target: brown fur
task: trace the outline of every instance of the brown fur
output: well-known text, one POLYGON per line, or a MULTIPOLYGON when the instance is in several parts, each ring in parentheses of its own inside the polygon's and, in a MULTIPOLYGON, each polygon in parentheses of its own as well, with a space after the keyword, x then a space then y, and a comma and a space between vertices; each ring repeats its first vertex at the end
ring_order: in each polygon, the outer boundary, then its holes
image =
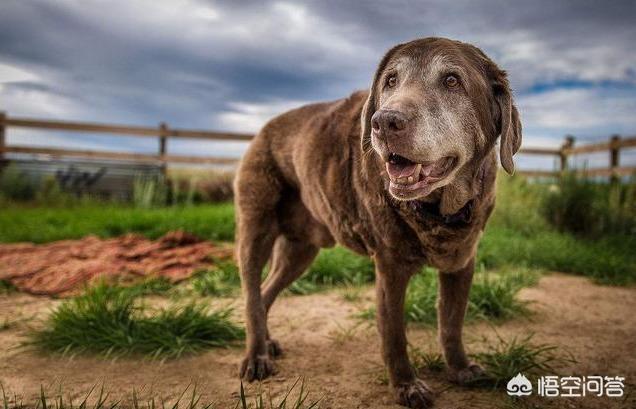
POLYGON ((370 92, 357 92, 342 100, 305 106, 286 113, 270 121, 254 139, 241 164, 235 184, 238 228, 237 255, 246 300, 247 354, 241 365, 241 376, 249 380, 265 378, 274 371, 272 358, 281 352, 278 344, 270 338, 267 328, 267 314, 277 295, 304 272, 321 248, 340 244, 358 253, 371 256, 376 266, 377 316, 384 360, 399 403, 416 408, 429 407, 434 397, 424 382, 417 379, 408 359, 403 307, 405 292, 410 277, 427 264, 439 269, 439 334, 451 380, 465 384, 483 371, 467 359, 462 342, 462 329, 478 240, 495 203, 496 139, 501 134, 500 154, 503 167, 510 173, 515 169, 511 158, 521 143, 521 128, 505 74, 478 49, 466 44, 445 39, 428 38, 396 46, 385 55, 376 72, 370 92), (407 200, 397 200, 388 190, 389 183, 384 164, 389 145, 423 161, 450 152, 458 158, 458 167, 428 195, 407 200), (370 123, 375 111, 388 108, 410 113, 412 130, 400 140, 371 132, 370 123), (462 78, 462 88, 451 92, 440 87, 436 78, 450 68, 462 78), (381 87, 388 69, 395 70, 401 75, 399 85, 390 91, 381 87), (261 269, 271 258, 271 271, 261 288, 261 269))

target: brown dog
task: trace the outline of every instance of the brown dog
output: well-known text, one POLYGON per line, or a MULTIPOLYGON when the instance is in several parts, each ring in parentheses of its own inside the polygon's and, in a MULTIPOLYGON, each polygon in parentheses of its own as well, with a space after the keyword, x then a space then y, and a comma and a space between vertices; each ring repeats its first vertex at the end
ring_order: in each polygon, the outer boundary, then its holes
POLYGON ((508 174, 515 170, 512 157, 521 144, 521 127, 506 76, 478 47, 442 38, 426 38, 399 45, 389 50, 378 66, 370 92, 358 92, 343 100, 300 107, 271 120, 254 139, 240 166, 235 185, 238 225, 237 254, 246 302, 247 354, 240 367, 241 376, 249 380, 262 379, 273 373, 272 358, 282 353, 277 342, 271 338, 267 328, 267 314, 277 295, 304 272, 322 247, 333 246, 336 242, 356 252, 371 256, 376 265, 377 322, 382 341, 383 356, 399 403, 416 409, 431 406, 433 395, 425 383, 418 379, 408 360, 403 305, 408 280, 425 265, 438 268, 440 285, 438 312, 439 337, 452 381, 464 384, 483 374, 481 367, 467 359, 462 342, 462 328, 474 267, 474 259, 480 235, 495 203, 494 187, 497 165, 495 145, 500 134, 500 160, 508 174), (261 288, 261 269, 271 259, 270 274, 261 288))

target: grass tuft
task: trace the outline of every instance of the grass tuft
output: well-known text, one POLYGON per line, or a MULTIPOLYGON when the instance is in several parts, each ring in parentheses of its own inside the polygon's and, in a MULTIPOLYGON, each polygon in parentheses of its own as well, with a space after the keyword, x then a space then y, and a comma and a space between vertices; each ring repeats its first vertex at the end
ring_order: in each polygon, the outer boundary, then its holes
POLYGON ((362 284, 372 282, 374 278, 374 268, 373 264, 369 258, 358 255, 342 247, 335 247, 328 249, 323 249, 318 256, 309 269, 307 273, 289 287, 290 292, 297 294, 306 294, 322 290, 327 287, 338 286, 349 286, 362 284))
POLYGON ((10 282, 6 280, 0 280, 0 294, 9 294, 17 291, 17 288, 10 282))
POLYGON ((425 369, 431 372, 440 372, 444 370, 445 366, 445 362, 443 357, 441 354, 437 353, 423 351, 416 347, 412 347, 409 353, 410 359, 413 365, 417 369, 425 369))
MULTIPOLYGON (((507 273, 491 272, 481 268, 475 275, 471 289, 466 317, 467 320, 504 320, 528 314, 527 303, 518 299, 517 294, 524 287, 534 285, 538 279, 538 273, 525 269, 507 273)), ((407 290, 405 305, 405 314, 407 321, 426 324, 435 325, 437 321, 437 305, 438 287, 437 272, 431 268, 425 268, 421 273, 412 278, 407 290)), ((361 318, 372 319, 375 315, 375 308, 370 308, 360 314, 361 318)))
POLYGON ((239 400, 234 409, 317 409, 320 401, 307 401, 309 393, 306 389, 305 378, 298 378, 292 385, 278 402, 274 402, 269 392, 266 400, 264 394, 260 386, 256 394, 253 398, 252 403, 248 402, 248 398, 244 388, 243 382, 240 383, 239 400), (292 392, 300 383, 300 387, 295 400, 290 397, 292 392))
POLYGON ((211 269, 202 271, 196 273, 191 280, 192 288, 198 295, 205 296, 227 296, 235 294, 240 285, 240 278, 238 268, 234 262, 225 260, 221 262, 217 260, 211 269))
POLYGON ((86 294, 63 302, 46 321, 43 329, 33 331, 27 344, 43 350, 64 353, 95 353, 107 356, 117 356, 131 354, 139 354, 157 358, 176 358, 186 354, 196 353, 208 348, 228 346, 231 342, 243 338, 244 331, 230 320, 231 309, 210 311, 204 306, 196 304, 174 305, 166 309, 156 311, 147 309, 138 300, 142 292, 133 289, 109 286, 100 284, 89 289, 86 294))
POLYGON ((556 346, 545 344, 532 344, 533 333, 521 338, 515 337, 508 341, 504 339, 497 334, 498 342, 487 342, 488 350, 473 355, 474 359, 483 365, 489 377, 487 384, 491 385, 496 388, 505 386, 509 380, 519 373, 523 373, 526 376, 538 376, 548 373, 553 374, 557 373, 555 367, 563 364, 576 362, 570 354, 560 355, 556 346))

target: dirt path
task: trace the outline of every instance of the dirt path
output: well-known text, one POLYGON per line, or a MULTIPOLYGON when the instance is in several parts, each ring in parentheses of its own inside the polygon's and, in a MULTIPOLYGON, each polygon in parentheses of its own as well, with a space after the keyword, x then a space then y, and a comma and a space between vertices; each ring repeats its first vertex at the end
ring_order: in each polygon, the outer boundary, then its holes
MULTIPOLYGON (((330 293, 282 298, 272 311, 271 331, 285 349, 285 356, 276 362, 280 373, 264 385, 276 397, 298 377, 305 376, 311 391, 310 397, 322 398, 322 408, 400 408, 392 403, 380 359, 378 336, 372 323, 361 324, 353 315, 372 302, 371 289, 356 303, 345 301, 339 290, 330 293)), ((622 401, 608 398, 533 398, 534 407, 569 408, 636 408, 636 288, 597 287, 584 278, 555 274, 543 278, 536 287, 523 290, 521 297, 531 301, 534 313, 530 319, 519 319, 497 326, 496 330, 504 338, 535 332, 535 342, 555 344, 570 351, 579 362, 561 369, 563 375, 625 375, 627 399, 622 401)), ((27 324, 19 322, 0 333, 0 380, 7 390, 32 398, 38 394, 41 385, 54 392, 61 386, 65 393, 76 397, 83 396, 93 385, 103 383, 117 397, 129 394, 135 386, 143 398, 152 391, 167 398, 175 398, 190 383, 195 382, 206 399, 217 401, 221 408, 232 407, 238 388, 236 365, 241 356, 241 349, 215 350, 202 355, 165 363, 125 359, 114 361, 86 357, 64 358, 39 355, 33 352, 14 348, 20 343, 27 324)), ((454 387, 446 382, 443 374, 423 374, 438 393, 436 408, 484 408, 511 407, 505 393, 454 387)), ((0 324, 6 319, 13 321, 20 317, 42 317, 57 301, 20 294, 0 297, 0 324)), ((495 332, 487 323, 470 324, 465 334, 470 351, 484 349, 484 337, 495 338, 495 332)), ((438 351, 434 329, 412 326, 409 332, 410 343, 426 351, 438 351)))

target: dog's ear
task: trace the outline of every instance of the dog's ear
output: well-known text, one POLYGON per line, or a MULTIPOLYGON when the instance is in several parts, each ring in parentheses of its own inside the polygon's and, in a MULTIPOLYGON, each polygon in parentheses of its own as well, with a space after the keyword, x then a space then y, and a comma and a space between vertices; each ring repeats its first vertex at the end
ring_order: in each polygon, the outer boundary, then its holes
POLYGON ((405 44, 398 44, 392 48, 384 55, 375 72, 368 97, 363 107, 361 115, 361 141, 363 153, 371 148, 371 118, 376 111, 377 96, 380 91, 381 93, 382 85, 380 82, 383 73, 388 63, 398 50, 400 50, 405 44))
POLYGON ((514 167, 513 155, 519 150, 522 140, 522 127, 518 111, 514 103, 512 93, 504 71, 499 70, 497 77, 493 85, 493 91, 495 102, 498 106, 499 115, 497 121, 496 128, 500 136, 500 162, 508 174, 513 175, 515 166, 514 167))

